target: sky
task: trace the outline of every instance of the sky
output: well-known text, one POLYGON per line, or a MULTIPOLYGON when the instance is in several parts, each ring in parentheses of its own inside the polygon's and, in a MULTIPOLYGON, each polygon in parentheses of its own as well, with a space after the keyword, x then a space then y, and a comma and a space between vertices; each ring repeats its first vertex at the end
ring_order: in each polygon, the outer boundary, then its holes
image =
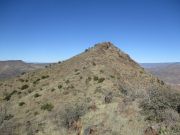
POLYGON ((55 62, 67 59, 78 54, 97 43, 100 43, 105 41, 109 41, 131 56, 135 61, 143 63, 155 62, 180 62, 180 0, 0 0, 0 60, 23 60, 27 62, 55 62))

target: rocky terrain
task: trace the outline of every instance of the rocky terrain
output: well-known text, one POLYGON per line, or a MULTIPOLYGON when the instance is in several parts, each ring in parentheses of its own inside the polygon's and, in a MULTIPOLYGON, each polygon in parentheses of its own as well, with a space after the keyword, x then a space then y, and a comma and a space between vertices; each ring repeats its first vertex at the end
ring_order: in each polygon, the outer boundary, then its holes
POLYGON ((46 68, 24 74, 12 79, 0 81, 0 131, 1 135, 158 135, 180 135, 180 119, 179 115, 180 111, 180 93, 172 89, 156 77, 146 71, 126 54, 117 48, 110 42, 103 42, 105 43, 98 44, 82 53, 63 62, 55 64, 46 68))
POLYGON ((31 63, 27 63, 21 60, 10 60, 8 61, 0 61, 0 80, 6 79, 10 78, 15 77, 22 74, 22 73, 27 72, 38 69, 41 69, 48 65, 49 64, 39 64, 31 63))

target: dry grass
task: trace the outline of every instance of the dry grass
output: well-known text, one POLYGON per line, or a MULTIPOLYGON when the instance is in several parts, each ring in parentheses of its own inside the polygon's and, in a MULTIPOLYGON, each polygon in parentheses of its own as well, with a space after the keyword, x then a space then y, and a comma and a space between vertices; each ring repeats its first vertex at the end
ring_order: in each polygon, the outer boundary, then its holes
POLYGON ((164 89, 168 86, 158 83, 158 79, 154 77, 150 74, 145 72, 139 65, 129 58, 129 56, 116 48, 109 43, 104 43, 88 50, 88 51, 63 62, 49 66, 47 68, 33 72, 27 73, 16 78, 1 82, 0 93, 0 104, 8 103, 7 108, 7 114, 11 114, 15 117, 9 120, 9 124, 14 123, 18 125, 15 129, 19 135, 23 135, 28 133, 32 133, 38 135, 67 135, 65 134, 74 135, 78 132, 82 134, 91 131, 98 135, 128 135, 141 135, 147 126, 147 121, 144 121, 144 116, 139 113, 138 100, 141 99, 148 89, 152 87, 164 89), (87 104, 86 108, 95 104, 95 109, 90 109, 82 113, 82 108, 75 106, 70 107, 76 103, 87 104), (76 130, 69 130, 67 129, 73 125, 72 123, 76 124, 76 130), (2 100, 10 93, 10 100, 2 100), (17 104, 22 101, 26 103, 22 107, 17 104), (108 104, 105 103, 105 97, 108 97, 108 104), (56 119, 55 114, 62 116, 56 119), (127 98, 132 99, 128 101, 122 101, 127 98), (37 92, 40 96, 35 99, 37 92), (111 97, 107 94, 112 92, 111 97), (66 121, 63 125, 61 120, 66 121), (65 111, 67 107, 70 111, 65 111), (25 80, 21 82, 19 79, 25 80), (16 93, 12 92, 16 89, 16 93), (21 90, 23 85, 24 86, 23 90, 21 90), (26 84, 29 87, 25 87, 26 84), (60 122, 54 122, 58 120, 60 122), (74 120, 75 122, 70 122, 74 120))

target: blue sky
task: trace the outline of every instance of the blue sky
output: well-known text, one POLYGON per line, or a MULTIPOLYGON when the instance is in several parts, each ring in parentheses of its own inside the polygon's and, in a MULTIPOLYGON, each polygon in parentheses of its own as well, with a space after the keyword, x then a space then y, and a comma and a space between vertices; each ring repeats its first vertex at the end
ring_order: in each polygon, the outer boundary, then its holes
POLYGON ((110 41, 127 53, 138 62, 175 62, 180 61, 180 0, 0 0, 0 60, 19 59, 30 62, 55 62, 69 58, 83 51, 87 48, 97 43, 105 41, 110 41))

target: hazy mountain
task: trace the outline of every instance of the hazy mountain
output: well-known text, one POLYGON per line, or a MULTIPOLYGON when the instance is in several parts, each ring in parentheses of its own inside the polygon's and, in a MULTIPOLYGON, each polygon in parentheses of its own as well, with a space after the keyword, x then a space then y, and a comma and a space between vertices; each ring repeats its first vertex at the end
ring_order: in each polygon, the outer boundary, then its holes
POLYGON ((165 83, 152 75, 153 74, 148 73, 142 68, 126 54, 117 48, 112 43, 106 42, 101 44, 97 44, 93 47, 78 55, 68 60, 58 64, 55 64, 46 68, 25 74, 10 80, 2 81, 0 84, 0 104, 1 108, 0 117, 0 133, 4 135, 27 135, 99 135, 154 135, 162 132, 162 133, 179 135, 180 131, 179 115, 180 111, 180 94, 175 91, 170 89, 165 83))
POLYGON ((155 75, 166 82, 167 83, 176 85, 180 85, 180 63, 178 62, 174 63, 147 63, 143 64, 145 63, 141 64, 141 65, 149 71, 154 75, 155 75))
POLYGON ((6 79, 14 77, 19 75, 25 72, 26 72, 38 69, 44 68, 47 64, 43 64, 27 63, 23 61, 19 60, 10 60, 8 61, 0 61, 0 79, 6 79))

